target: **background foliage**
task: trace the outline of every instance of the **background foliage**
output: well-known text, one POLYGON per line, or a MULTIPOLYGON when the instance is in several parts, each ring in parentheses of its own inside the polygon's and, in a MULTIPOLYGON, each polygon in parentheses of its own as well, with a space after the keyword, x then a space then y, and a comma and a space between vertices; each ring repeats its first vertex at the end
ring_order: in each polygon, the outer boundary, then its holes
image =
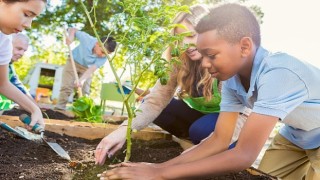
MULTIPOLYGON (((16 70, 22 80, 24 78, 36 62, 44 62, 62 65, 65 64, 67 56, 67 49, 63 40, 63 29, 66 27, 76 27, 92 35, 94 34, 91 27, 78 0, 61 0, 61 4, 53 6, 52 4, 49 4, 45 12, 33 22, 33 27, 27 32, 29 37, 31 38, 32 52, 32 56, 28 57, 25 56, 21 61, 15 64, 16 70)), ((87 7, 93 7, 91 15, 95 15, 97 23, 95 25, 100 36, 107 35, 110 31, 110 27, 117 30, 112 32, 113 36, 118 37, 122 36, 125 31, 125 23, 126 18, 122 17, 122 23, 116 23, 119 19, 112 18, 112 15, 121 13, 124 9, 119 4, 120 0, 100 0, 96 1, 92 0, 86 0, 85 3, 87 7)), ((180 0, 176 1, 168 0, 150 0, 147 5, 151 7, 160 6, 168 4, 178 4, 190 6, 197 3, 214 4, 225 1, 223 0, 180 0)), ((95 73, 92 84, 92 97, 98 97, 100 90, 100 85, 104 78, 108 79, 109 77, 103 77, 106 73, 106 68, 102 68, 95 73)), ((139 86, 143 88, 148 86, 149 82, 154 83, 156 79, 152 72, 146 72, 147 75, 143 77, 139 86)), ((120 54, 115 58, 114 62, 117 69, 122 69, 125 57, 120 54)), ((259 7, 253 6, 252 8, 256 13, 262 22, 263 13, 259 7)), ((137 11, 137 16, 145 16, 146 10, 137 11)), ((125 54, 125 49, 119 52, 125 54)), ((244 2, 247 0, 241 0, 238 2, 244 2)), ((41 81, 47 81, 45 79, 41 81)))

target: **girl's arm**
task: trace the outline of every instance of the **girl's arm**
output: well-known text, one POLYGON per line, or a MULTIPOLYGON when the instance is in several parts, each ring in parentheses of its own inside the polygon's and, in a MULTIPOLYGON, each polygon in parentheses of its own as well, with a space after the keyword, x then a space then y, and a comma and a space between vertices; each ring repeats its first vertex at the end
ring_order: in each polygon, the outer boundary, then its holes
MULTIPOLYGON (((132 129, 140 130, 144 128, 149 124, 155 120, 166 106, 168 105, 173 97, 174 94, 177 87, 177 83, 176 79, 171 78, 167 85, 161 85, 160 81, 158 80, 155 85, 147 96, 145 96, 144 101, 139 107, 139 110, 142 110, 136 112, 136 118, 133 119, 132 124, 132 129)), ((126 121, 120 126, 124 126, 127 125, 127 121, 126 121)), ((171 75, 172 78, 175 75, 171 75)))
POLYGON ((45 126, 41 111, 34 103, 17 88, 12 84, 10 82, 8 76, 8 65, 0 65, 0 93, 4 95, 8 98, 19 104, 21 107, 32 114, 30 126, 32 126, 37 123, 38 123, 43 127, 45 126))

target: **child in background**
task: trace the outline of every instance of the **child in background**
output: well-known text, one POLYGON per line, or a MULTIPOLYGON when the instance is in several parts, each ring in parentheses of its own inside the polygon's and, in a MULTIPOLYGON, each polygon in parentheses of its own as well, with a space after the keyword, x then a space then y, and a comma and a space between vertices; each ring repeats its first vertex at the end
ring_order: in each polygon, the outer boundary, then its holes
POLYGON ((32 126, 37 123, 44 127, 45 126, 42 114, 39 108, 29 99, 17 88, 9 81, 8 76, 9 64, 11 60, 12 56, 12 42, 10 34, 22 32, 26 28, 30 28, 33 19, 41 13, 44 9, 46 4, 46 0, 27 0, 23 1, 17 0, 0 0, 0 93, 19 104, 24 109, 31 113, 31 118, 32 120, 28 128, 31 130, 32 126))
POLYGON ((169 161, 159 164, 131 163, 123 163, 123 167, 115 168, 104 173, 102 179, 146 179, 183 179, 194 177, 212 176, 230 172, 240 171, 246 169, 254 162, 277 122, 281 120, 285 125, 278 133, 261 161, 259 169, 269 174, 285 180, 293 180, 297 179, 314 180, 320 180, 320 69, 284 53, 272 53, 261 47, 260 42, 260 29, 257 19, 249 9, 237 4, 225 4, 218 7, 211 9, 209 14, 203 17, 197 25, 196 30, 199 34, 197 44, 198 49, 203 57, 203 66, 208 69, 212 77, 223 81, 221 110, 214 134, 205 141, 195 148, 169 161), (232 150, 227 150, 229 145, 227 140, 231 138, 236 123, 237 115, 246 107, 252 108, 252 112, 249 116, 241 131, 237 145, 232 150))
MULTIPOLYGON (((71 62, 68 60, 63 70, 63 78, 57 105, 55 108, 57 110, 66 110, 66 106, 69 97, 73 91, 75 87, 82 87, 82 93, 89 96, 92 75, 97 69, 104 65, 107 59, 104 53, 97 40, 97 39, 84 32, 80 31, 75 28, 68 28, 69 35, 66 39, 66 42, 69 46, 74 40, 75 37, 81 42, 72 52, 73 57, 75 62, 76 70, 79 75, 79 84, 75 83, 75 78, 71 62)), ((108 53, 112 53, 116 47, 116 43, 113 37, 104 37, 100 40, 103 42, 106 49, 108 53)))

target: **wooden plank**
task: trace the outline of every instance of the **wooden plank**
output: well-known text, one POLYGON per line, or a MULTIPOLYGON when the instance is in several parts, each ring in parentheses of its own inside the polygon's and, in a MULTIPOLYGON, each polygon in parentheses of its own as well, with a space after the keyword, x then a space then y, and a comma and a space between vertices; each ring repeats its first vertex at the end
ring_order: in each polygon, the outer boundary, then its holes
MULTIPOLYGON (((76 121, 67 121, 61 120, 45 119, 46 131, 48 131, 63 135, 64 135, 92 140, 95 139, 100 139, 117 129, 119 125, 99 123, 78 122, 76 121)), ((161 139, 171 139, 171 135, 163 131, 156 130, 151 128, 146 128, 133 134, 133 138, 138 139, 144 140, 161 139)), ((25 126, 19 119, 19 117, 15 116, 8 116, 2 115, 4 116, 0 116, 0 120, 4 122, 13 127, 20 126, 25 126)))

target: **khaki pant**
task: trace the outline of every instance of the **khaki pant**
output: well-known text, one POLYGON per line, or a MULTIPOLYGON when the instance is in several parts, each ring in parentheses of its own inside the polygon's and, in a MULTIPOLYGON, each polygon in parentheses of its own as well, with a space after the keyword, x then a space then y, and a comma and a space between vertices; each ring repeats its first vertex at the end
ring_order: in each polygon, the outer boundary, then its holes
POLYGON ((313 149, 309 150, 304 150, 297 146, 293 144, 278 133, 264 155, 260 164, 259 169, 271 175, 276 176, 284 180, 320 180, 320 148, 313 149))
MULTIPOLYGON (((66 64, 63 70, 62 81, 62 83, 60 91, 58 103, 57 102, 56 108, 61 109, 65 109, 68 102, 68 99, 71 94, 74 90, 75 87, 74 86, 75 78, 72 66, 70 59, 68 59, 66 64)), ((82 90, 83 95, 89 95, 90 91, 90 87, 92 78, 90 77, 85 81, 83 85, 82 90)), ((81 77, 83 73, 87 70, 87 68, 75 62, 76 69, 79 77, 81 77)))

